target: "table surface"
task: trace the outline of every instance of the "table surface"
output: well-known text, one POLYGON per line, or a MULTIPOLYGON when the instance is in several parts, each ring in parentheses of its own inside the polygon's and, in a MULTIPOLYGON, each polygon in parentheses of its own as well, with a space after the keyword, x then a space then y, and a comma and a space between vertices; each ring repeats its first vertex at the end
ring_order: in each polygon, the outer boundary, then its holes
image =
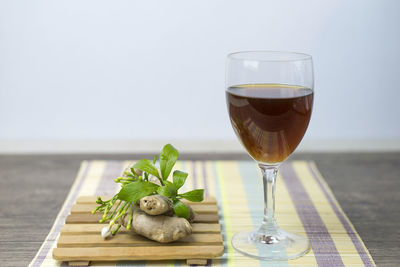
MULTIPOLYGON (((148 155, 93 155, 0 155, 0 258, 1 266, 25 266, 29 264, 47 235, 69 191, 82 160, 99 159, 127 160, 146 157, 153 158, 148 155)), ((359 234, 364 241, 372 256, 378 266, 400 266, 400 153, 333 153, 329 154, 321 153, 300 153, 292 156, 291 159, 299 159, 314 160, 344 210, 354 225, 359 234)), ((196 160, 208 159, 212 160, 223 159, 250 160, 246 154, 185 154, 179 159, 196 160)))

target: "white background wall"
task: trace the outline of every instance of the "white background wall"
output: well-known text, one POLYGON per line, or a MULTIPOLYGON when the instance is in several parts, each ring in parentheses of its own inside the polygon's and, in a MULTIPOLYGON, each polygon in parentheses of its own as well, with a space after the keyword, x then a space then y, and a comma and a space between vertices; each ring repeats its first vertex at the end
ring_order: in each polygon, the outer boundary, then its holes
POLYGON ((17 1, 0 1, 0 143, 6 151, 7 144, 13 143, 23 151, 30 141, 119 140, 235 140, 227 115, 224 96, 224 67, 226 54, 233 51, 258 49, 271 50, 288 50, 309 53, 314 57, 316 102, 312 120, 304 142, 308 143, 332 141, 341 144, 361 140, 367 145, 377 141, 400 140, 400 1, 316 1, 205 1, 17 1))

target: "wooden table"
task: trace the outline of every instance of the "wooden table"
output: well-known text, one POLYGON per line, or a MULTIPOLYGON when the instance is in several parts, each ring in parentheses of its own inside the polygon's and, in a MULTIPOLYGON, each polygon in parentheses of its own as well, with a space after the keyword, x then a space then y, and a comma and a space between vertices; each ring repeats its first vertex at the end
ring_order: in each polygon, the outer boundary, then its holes
MULTIPOLYGON (((0 155, 0 258, 1 266, 26 266, 34 256, 50 229, 75 177, 81 161, 91 159, 114 159, 118 160, 135 159, 146 157, 150 155, 0 155)), ((333 191, 339 202, 362 238, 378 266, 400 266, 400 153, 378 153, 337 154, 296 154, 291 159, 307 159, 314 160, 333 191)), ((196 154, 181 155, 180 159, 250 159, 246 154, 215 155, 196 154)))

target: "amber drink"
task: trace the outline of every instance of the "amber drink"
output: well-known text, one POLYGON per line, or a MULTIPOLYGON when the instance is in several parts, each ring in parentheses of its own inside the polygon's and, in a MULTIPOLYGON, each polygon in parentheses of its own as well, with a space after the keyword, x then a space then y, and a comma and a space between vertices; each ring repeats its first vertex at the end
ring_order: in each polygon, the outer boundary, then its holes
POLYGON ((226 92, 226 97, 230 119, 235 132, 248 152, 256 161, 266 163, 276 163, 283 162, 295 149, 303 138, 310 120, 313 102, 313 90, 304 87, 276 84, 248 84, 229 87, 226 92))

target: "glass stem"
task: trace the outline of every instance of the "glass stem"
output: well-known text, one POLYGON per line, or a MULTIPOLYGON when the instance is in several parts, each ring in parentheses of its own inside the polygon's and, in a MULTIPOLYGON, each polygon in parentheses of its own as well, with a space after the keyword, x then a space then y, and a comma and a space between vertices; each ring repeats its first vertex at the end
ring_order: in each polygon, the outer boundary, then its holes
POLYGON ((278 227, 275 218, 275 185, 278 168, 277 166, 270 166, 259 164, 263 176, 264 196, 264 215, 262 224, 259 230, 268 235, 273 235, 277 233, 278 227))

